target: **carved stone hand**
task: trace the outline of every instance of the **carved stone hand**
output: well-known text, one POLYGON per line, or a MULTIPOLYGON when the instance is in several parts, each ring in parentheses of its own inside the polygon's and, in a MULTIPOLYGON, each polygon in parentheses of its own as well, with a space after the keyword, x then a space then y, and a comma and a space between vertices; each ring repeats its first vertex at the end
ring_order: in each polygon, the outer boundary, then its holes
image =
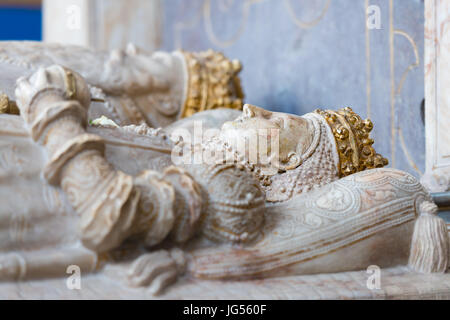
POLYGON ((177 279, 177 276, 183 273, 185 268, 185 259, 182 251, 178 249, 174 249, 170 251, 162 250, 142 255, 133 262, 128 272, 127 277, 128 283, 133 287, 147 286, 150 292, 155 295, 161 292, 166 287, 177 279))
POLYGON ((75 100, 79 102, 83 107, 87 109, 90 103, 90 93, 86 82, 80 75, 68 69, 58 65, 54 65, 46 68, 40 68, 28 78, 22 77, 18 79, 15 93, 20 107, 28 109, 35 101, 43 96, 50 96, 54 97, 53 101, 57 100, 60 101, 75 100))

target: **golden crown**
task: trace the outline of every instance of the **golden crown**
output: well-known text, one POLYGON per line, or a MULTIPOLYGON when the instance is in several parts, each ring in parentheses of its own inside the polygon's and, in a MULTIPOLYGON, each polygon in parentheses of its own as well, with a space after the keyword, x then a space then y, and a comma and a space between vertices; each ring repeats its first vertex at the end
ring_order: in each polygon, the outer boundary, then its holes
POLYGON ((370 119, 362 120, 360 116, 355 113, 350 107, 346 107, 337 111, 318 109, 314 111, 324 117, 331 129, 335 138, 339 156, 339 173, 341 177, 349 175, 363 170, 382 167, 388 165, 388 160, 376 152, 372 145, 374 141, 369 135, 373 128, 373 124, 370 119))
POLYGON ((238 75, 242 68, 241 63, 237 60, 229 61, 222 53, 211 50, 206 50, 208 51, 195 53, 182 51, 187 65, 188 75, 188 88, 185 102, 180 114, 181 118, 190 116, 197 112, 219 108, 229 108, 241 110, 243 105, 243 100, 244 96, 238 75))

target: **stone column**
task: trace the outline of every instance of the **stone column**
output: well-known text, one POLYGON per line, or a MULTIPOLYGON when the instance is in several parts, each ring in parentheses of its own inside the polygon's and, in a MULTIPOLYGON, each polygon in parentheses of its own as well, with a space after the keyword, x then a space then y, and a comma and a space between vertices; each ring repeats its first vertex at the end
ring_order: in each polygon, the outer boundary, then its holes
POLYGON ((86 46, 96 49, 102 49, 107 50, 126 47, 127 43, 132 42, 142 49, 153 51, 160 47, 162 32, 162 11, 161 0, 57 0, 43 0, 43 41, 48 42, 53 42, 86 46))
POLYGON ((450 77, 450 2, 446 0, 427 0, 425 7, 425 87, 426 103, 425 107, 426 135, 426 171, 421 181, 431 192, 442 192, 450 190, 450 77))

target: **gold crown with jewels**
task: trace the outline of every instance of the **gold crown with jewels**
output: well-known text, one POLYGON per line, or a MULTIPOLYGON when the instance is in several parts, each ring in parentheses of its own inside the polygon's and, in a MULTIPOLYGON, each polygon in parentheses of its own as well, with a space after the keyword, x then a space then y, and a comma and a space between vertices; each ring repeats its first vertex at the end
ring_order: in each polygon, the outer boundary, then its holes
POLYGON ((180 118, 188 117, 195 113, 207 110, 219 108, 228 108, 242 110, 244 96, 238 75, 242 68, 241 63, 237 60, 228 60, 222 53, 211 50, 195 53, 182 51, 186 62, 188 74, 188 84, 185 102, 180 114, 180 118))
POLYGON ((364 120, 349 107, 345 107, 337 111, 316 109, 315 112, 323 116, 330 127, 334 136, 336 142, 339 159, 339 166, 338 170, 341 177, 345 176, 368 169, 384 167, 388 164, 388 160, 376 152, 372 145, 375 141, 369 137, 373 127, 373 122, 369 119, 364 120))

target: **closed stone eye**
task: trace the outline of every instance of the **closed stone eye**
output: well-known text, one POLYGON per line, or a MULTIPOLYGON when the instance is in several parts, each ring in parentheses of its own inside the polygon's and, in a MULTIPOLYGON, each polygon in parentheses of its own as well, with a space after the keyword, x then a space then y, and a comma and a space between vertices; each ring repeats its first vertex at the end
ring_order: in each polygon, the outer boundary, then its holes
POLYGON ((280 118, 276 118, 272 119, 272 122, 277 125, 281 128, 284 127, 284 119, 280 118))

